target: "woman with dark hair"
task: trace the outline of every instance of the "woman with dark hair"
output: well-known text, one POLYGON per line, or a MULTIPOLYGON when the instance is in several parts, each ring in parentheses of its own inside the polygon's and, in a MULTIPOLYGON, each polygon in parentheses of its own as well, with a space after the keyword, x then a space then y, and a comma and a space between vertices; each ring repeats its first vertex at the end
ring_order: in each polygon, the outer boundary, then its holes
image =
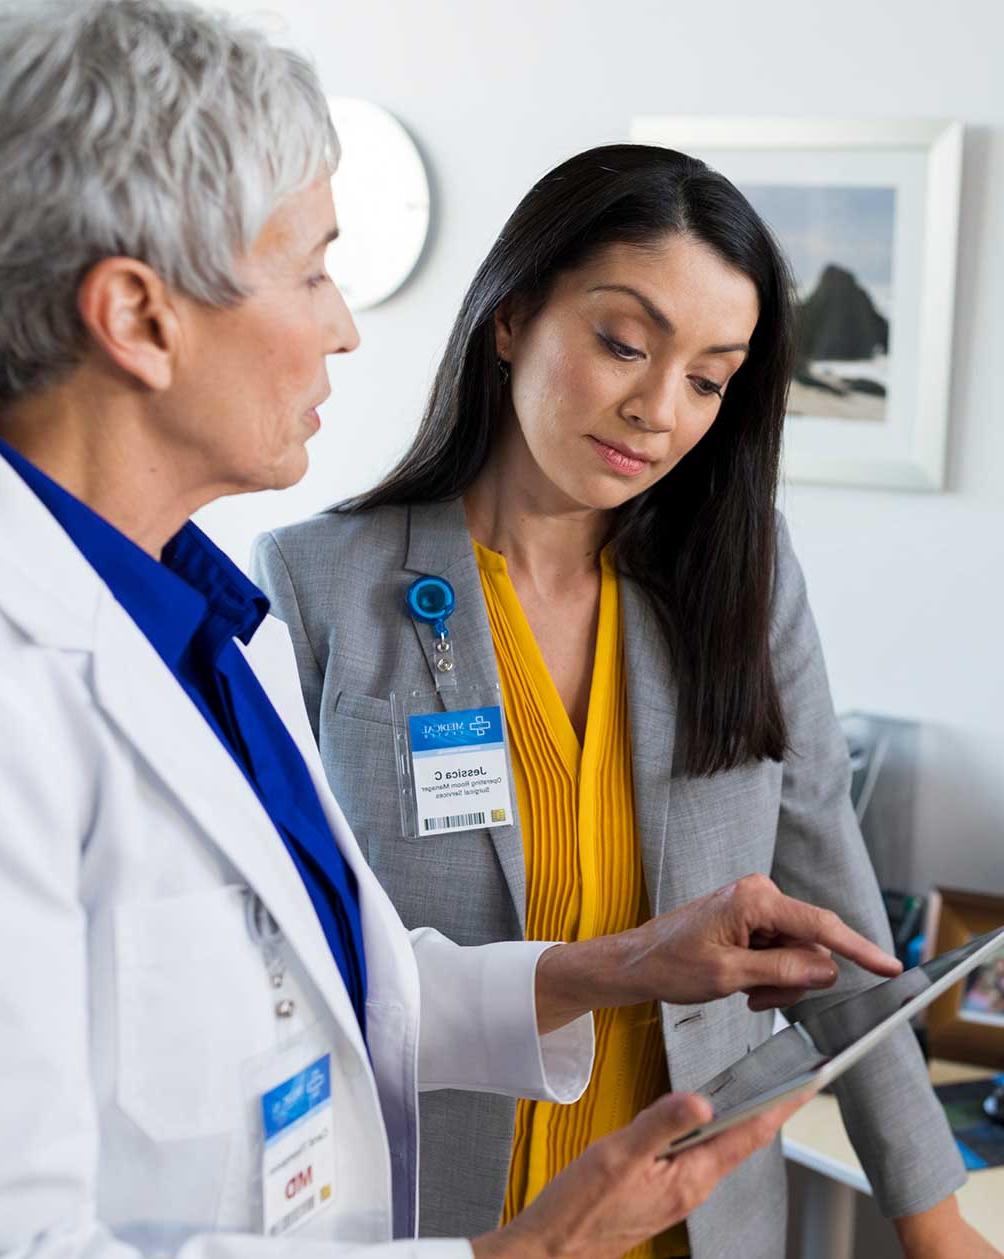
MULTIPOLYGON (((520 203, 482 264, 460 308, 415 443, 382 484, 353 502, 258 541, 256 574, 294 635, 304 692, 326 769, 375 870, 407 924, 431 924, 465 945, 514 938, 609 942, 622 950, 621 987, 598 1017, 595 1075, 582 1100, 570 1107, 453 1092, 430 1096, 422 1105, 422 1227, 427 1235, 463 1234, 511 1217, 592 1140, 621 1125, 668 1088, 695 1088, 771 1034, 773 1006, 797 1004, 808 981, 687 983, 696 962, 676 928, 737 894, 784 892, 828 907, 889 948, 883 906, 848 801, 849 768, 798 566, 774 506, 793 339, 787 268, 768 230, 735 186, 697 160, 661 148, 610 145, 575 156, 545 176, 520 203), (413 839, 401 820, 391 693, 429 691, 436 674, 426 629, 407 618, 405 591, 423 573, 445 578, 457 593, 450 638, 465 686, 502 689, 517 817, 487 828, 467 816, 413 839)), ((839 1088, 844 1117, 885 1212, 897 1218, 906 1250, 963 1236, 952 1194, 965 1174, 909 1030, 873 1053, 839 1088)), ((784 1172, 778 1145, 725 1181, 687 1223, 631 1255, 772 1258, 784 1252, 784 1172)), ((848 994, 869 982, 864 970, 842 961, 835 991, 848 994)))

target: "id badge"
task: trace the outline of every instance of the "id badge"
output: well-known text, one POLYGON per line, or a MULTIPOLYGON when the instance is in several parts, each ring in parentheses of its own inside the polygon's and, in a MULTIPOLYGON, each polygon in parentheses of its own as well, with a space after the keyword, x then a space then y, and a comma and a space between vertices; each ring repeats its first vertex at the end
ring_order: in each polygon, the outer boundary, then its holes
POLYGON ((500 687, 496 684, 480 687, 457 688, 450 712, 437 708, 438 693, 411 692, 391 695, 403 832, 409 838, 425 838, 443 834, 514 824, 506 732, 500 687))
POLYGON ((276 1050, 261 1055, 245 1066, 245 1086, 257 1137, 254 1146, 257 1151, 252 1169, 252 1198, 260 1202, 260 1225, 264 1236, 281 1236, 306 1224, 333 1203, 336 1193, 331 1048, 315 1028, 276 1050))
POLYGON ((261 1096, 261 1116, 263 1128, 263 1233, 267 1236, 281 1235, 312 1218, 331 1201, 333 1193, 334 1141, 329 1054, 325 1054, 261 1096))

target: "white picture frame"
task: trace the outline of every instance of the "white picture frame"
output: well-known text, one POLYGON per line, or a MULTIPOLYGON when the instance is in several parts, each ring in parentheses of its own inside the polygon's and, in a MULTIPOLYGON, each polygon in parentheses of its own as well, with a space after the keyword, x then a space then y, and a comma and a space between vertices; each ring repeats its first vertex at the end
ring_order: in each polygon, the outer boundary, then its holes
MULTIPOLYGON (((825 389, 866 388, 860 379, 836 376, 810 377, 811 388, 798 394, 801 412, 790 411, 785 433, 785 475, 790 481, 936 492, 944 488, 949 406, 963 137, 962 123, 949 120, 873 120, 682 116, 637 116, 630 126, 631 141, 673 148, 705 160, 745 190, 756 207, 758 195, 781 189, 796 200, 801 189, 848 199, 852 194, 888 196, 888 240, 874 240, 875 254, 883 250, 890 283, 882 288, 886 303, 884 347, 874 346, 881 370, 870 389, 884 392, 870 414, 837 415, 826 412, 825 389), (820 415, 803 408, 818 404, 820 415)), ((785 230, 771 223, 784 247, 785 230)), ((796 268, 796 282, 811 284, 796 268)))

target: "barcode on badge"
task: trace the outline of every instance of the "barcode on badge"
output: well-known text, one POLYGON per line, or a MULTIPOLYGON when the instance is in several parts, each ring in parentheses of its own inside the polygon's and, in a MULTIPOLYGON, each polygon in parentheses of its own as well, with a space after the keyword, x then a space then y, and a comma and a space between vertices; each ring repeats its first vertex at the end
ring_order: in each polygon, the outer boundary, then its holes
POLYGON ((484 812, 470 813, 425 819, 424 824, 425 831, 430 831, 484 825, 486 817, 484 812))
POLYGON ((315 1196, 311 1195, 275 1224, 272 1230, 273 1236, 287 1231, 313 1210, 315 1202, 315 1196))

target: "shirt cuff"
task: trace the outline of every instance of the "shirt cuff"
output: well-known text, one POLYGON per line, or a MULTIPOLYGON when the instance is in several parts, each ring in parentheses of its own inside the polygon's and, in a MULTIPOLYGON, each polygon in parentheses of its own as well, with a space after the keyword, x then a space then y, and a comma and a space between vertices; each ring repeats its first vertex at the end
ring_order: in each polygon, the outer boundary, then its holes
POLYGON ((462 948, 427 928, 411 933, 422 983, 422 1009, 418 1076, 421 1091, 445 1088, 480 1091, 561 1103, 573 1102, 582 1095, 591 1077, 594 1049, 593 1019, 590 1013, 542 1037, 538 1032, 536 1012, 536 971, 540 956, 554 945, 550 942, 507 941, 462 948))
POLYGON ((511 1007, 513 1026, 525 1022, 525 1032, 508 1045, 500 1039, 492 1073, 501 1079, 509 1077, 514 1085, 519 1080, 518 1096, 560 1103, 576 1102, 582 1095, 591 1077, 595 1047, 593 1015, 589 1013, 550 1033, 540 1035, 537 1028, 536 1007, 536 971, 541 955, 554 946, 554 942, 515 942, 491 946, 499 952, 489 962, 494 973, 487 991, 495 991, 504 1005, 511 1007))

